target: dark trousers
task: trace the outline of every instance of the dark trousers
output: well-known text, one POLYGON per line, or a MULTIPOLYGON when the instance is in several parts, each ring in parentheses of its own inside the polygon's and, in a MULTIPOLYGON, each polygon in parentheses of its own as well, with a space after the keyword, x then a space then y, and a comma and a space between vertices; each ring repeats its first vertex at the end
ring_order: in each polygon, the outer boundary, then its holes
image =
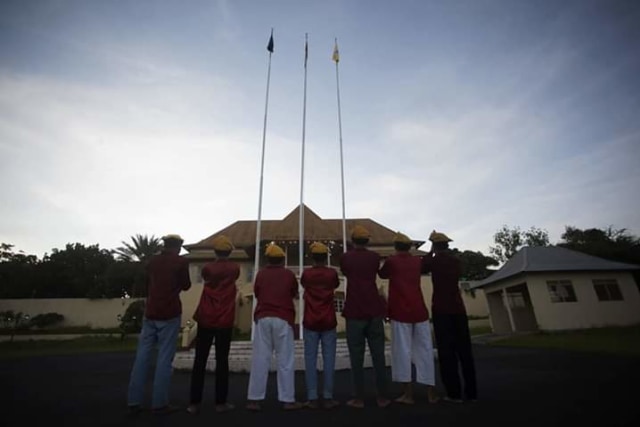
POLYGON ((212 344, 215 339, 215 350, 216 368, 215 372, 216 404, 222 404, 226 403, 228 392, 229 366, 229 356, 232 328, 214 329, 202 328, 198 327, 195 349, 195 358, 191 378, 191 391, 190 402, 193 404, 201 404, 203 391, 207 360, 209 355, 212 344))
POLYGON ((458 365, 460 365, 464 382, 464 398, 469 399, 477 399, 477 392, 476 377, 467 316, 463 314, 434 314, 432 317, 438 355, 438 359, 441 378, 444 384, 448 397, 455 399, 462 399, 462 391, 458 365))
POLYGON ((367 320, 353 319, 346 319, 346 331, 351 367, 354 390, 354 397, 364 399, 364 371, 365 339, 368 343, 376 378, 377 393, 381 397, 386 397, 388 383, 386 374, 385 359, 385 340, 383 320, 382 317, 367 320))

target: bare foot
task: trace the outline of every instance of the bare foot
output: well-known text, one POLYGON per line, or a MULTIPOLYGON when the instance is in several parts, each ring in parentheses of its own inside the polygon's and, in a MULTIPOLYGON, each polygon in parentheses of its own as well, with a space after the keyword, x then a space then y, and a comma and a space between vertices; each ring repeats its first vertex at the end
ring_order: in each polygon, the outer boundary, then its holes
POLYGON ((302 404, 301 404, 298 402, 288 402, 284 403, 282 408, 287 411, 292 410, 296 410, 302 408, 302 404))
POLYGON ((397 403, 409 405, 413 405, 415 403, 413 398, 404 394, 394 400, 397 403))
POLYGON ((215 408, 216 412, 227 412, 232 410, 236 407, 233 404, 229 403, 225 403, 223 404, 217 404, 215 408))
POLYGON ((199 405, 195 404, 190 404, 187 408, 186 410, 191 414, 195 415, 199 413, 200 407, 199 409, 199 405))
POLYGON ((437 393, 433 390, 429 389, 427 393, 427 398, 429 403, 432 404, 439 402, 440 398, 437 393))
POLYGON ((261 407, 259 403, 260 402, 254 401, 247 403, 246 408, 247 410, 256 412, 261 411, 261 407))
POLYGON ((383 408, 384 408, 390 405, 391 403, 392 402, 388 399, 384 397, 378 397, 376 400, 378 407, 383 408))
POLYGON ((354 408, 360 409, 364 408, 364 404, 363 400, 359 399, 352 399, 346 402, 347 407, 348 406, 354 408))
POLYGON ((326 409, 331 409, 336 407, 340 405, 340 404, 337 400, 331 399, 327 400, 326 399, 323 403, 323 407, 326 409))

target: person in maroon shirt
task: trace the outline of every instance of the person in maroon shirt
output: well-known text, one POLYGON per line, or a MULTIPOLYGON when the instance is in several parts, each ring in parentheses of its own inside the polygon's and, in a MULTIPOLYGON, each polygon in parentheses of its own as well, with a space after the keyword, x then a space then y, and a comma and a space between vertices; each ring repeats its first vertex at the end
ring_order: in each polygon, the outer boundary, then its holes
POLYGON ((248 390, 248 410, 257 411, 261 410, 260 401, 264 400, 272 354, 275 350, 277 367, 278 397, 279 401, 283 403, 283 409, 288 410, 298 409, 302 406, 295 401, 294 333, 295 311, 293 300, 298 297, 298 282, 293 272, 284 267, 285 253, 278 245, 272 244, 267 247, 266 254, 268 265, 257 273, 254 286, 254 297, 258 300, 254 313, 254 335, 251 368, 248 390))
POLYGON ((369 232, 363 227, 358 225, 352 230, 351 239, 354 247, 342 255, 340 262, 340 268, 347 281, 345 306, 342 313, 346 320, 346 331, 354 389, 354 397, 346 403, 349 407, 364 408, 364 367, 365 339, 368 343, 376 376, 377 394, 377 403, 379 407, 387 407, 391 401, 386 397, 388 382, 386 375, 385 356, 384 352, 385 342, 384 328, 385 306, 384 301, 378 290, 376 281, 381 259, 378 254, 366 248, 370 237, 369 232))
POLYGON ((338 405, 337 401, 333 399, 333 384, 335 364, 337 335, 336 331, 337 321, 335 312, 334 291, 339 285, 339 279, 336 271, 332 268, 326 266, 329 252, 327 246, 319 242, 314 242, 310 248, 314 264, 311 268, 304 269, 301 279, 301 284, 304 289, 304 315, 303 319, 304 337, 305 374, 308 402, 304 405, 310 408, 318 408, 317 373, 318 344, 322 342, 323 374, 323 406, 328 409, 332 408, 338 405))
POLYGON ((412 381, 412 361, 416 368, 416 382, 427 385, 428 401, 434 404, 438 399, 435 393, 435 375, 433 346, 429 321, 429 313, 425 303, 420 285, 421 275, 421 258, 410 254, 412 240, 407 236, 398 232, 394 238, 394 245, 396 253, 386 259, 378 274, 382 279, 389 279, 388 296, 388 316, 391 322, 392 336, 391 344, 392 350, 392 380, 404 384, 404 394, 394 401, 405 404, 414 404, 412 381))
POLYGON ((222 235, 213 239, 213 246, 217 259, 213 262, 207 263, 202 270, 204 285, 200 300, 194 316, 198 326, 195 349, 195 357, 191 379, 190 406, 186 409, 193 414, 198 413, 203 391, 206 366, 211 347, 215 338, 216 378, 216 411, 223 412, 233 409, 233 405, 227 402, 229 371, 229 353, 233 327, 235 318, 236 298, 237 293, 236 282, 240 273, 239 265, 227 259, 233 249, 233 244, 226 236, 222 235))
POLYGON ((179 256, 183 241, 179 235, 172 234, 163 237, 164 247, 161 253, 152 257, 147 265, 147 279, 148 293, 142 328, 139 338, 137 351, 128 388, 128 401, 129 413, 136 414, 141 410, 148 370, 153 349, 157 345, 158 349, 153 387, 152 408, 153 413, 168 413, 177 409, 169 404, 169 391, 172 369, 171 365, 176 351, 176 343, 180 327, 182 309, 179 295, 181 291, 187 290, 191 287, 187 260, 179 256))
POLYGON ((433 285, 432 307, 433 321, 441 377, 447 393, 446 400, 458 403, 462 402, 462 390, 458 367, 459 359, 464 381, 464 398, 472 401, 477 399, 476 377, 466 310, 461 297, 458 283, 461 270, 460 261, 449 249, 449 244, 452 240, 444 234, 433 231, 428 239, 432 242, 432 247, 429 253, 422 258, 422 270, 424 274, 430 273, 433 285))

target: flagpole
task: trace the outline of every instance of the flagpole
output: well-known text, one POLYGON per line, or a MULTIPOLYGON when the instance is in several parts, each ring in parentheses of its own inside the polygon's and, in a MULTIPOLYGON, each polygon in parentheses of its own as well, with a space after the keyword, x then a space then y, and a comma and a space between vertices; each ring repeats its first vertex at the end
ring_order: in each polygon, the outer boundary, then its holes
MULTIPOLYGON (((304 70, 303 110, 302 127, 301 169, 300 197, 299 218, 299 278, 301 281, 304 265, 304 206, 303 202, 305 154, 306 117, 307 83, 307 71, 308 49, 308 34, 305 32, 305 47, 304 70)), ((300 280, 299 287, 299 338, 303 339, 304 300, 303 299, 304 291, 300 280)))
POLYGON ((253 327, 253 316, 257 304, 257 300, 255 294, 255 283, 259 267, 260 254, 261 250, 260 244, 261 238, 261 217, 262 207, 264 164, 265 155, 266 135, 268 108, 270 82, 271 62, 274 44, 273 41, 273 27, 271 30, 271 35, 266 49, 269 51, 265 106, 263 129, 261 163, 259 190, 258 213, 256 232, 254 270, 252 280, 254 293, 253 297, 252 312, 252 318, 251 339, 253 340, 255 333, 255 327, 253 327))
POLYGON ((343 252, 347 252, 346 233, 346 223, 345 200, 344 168, 343 153, 343 143, 342 130, 341 111, 339 77, 339 51, 336 37, 333 55, 332 59, 334 60, 336 69, 337 104, 338 108, 338 119, 339 135, 340 157, 341 178, 342 200, 342 223, 343 245, 343 252))
MULTIPOLYGON (((342 224, 343 246, 343 253, 346 253, 347 249, 346 230, 345 194, 344 175, 343 146, 341 110, 339 80, 339 53, 337 39, 336 37, 332 59, 335 63, 336 71, 337 104, 338 108, 338 119, 339 137, 340 157, 341 179, 342 201, 342 224)), ((347 280, 344 276, 344 292, 345 298, 347 293, 347 280)))

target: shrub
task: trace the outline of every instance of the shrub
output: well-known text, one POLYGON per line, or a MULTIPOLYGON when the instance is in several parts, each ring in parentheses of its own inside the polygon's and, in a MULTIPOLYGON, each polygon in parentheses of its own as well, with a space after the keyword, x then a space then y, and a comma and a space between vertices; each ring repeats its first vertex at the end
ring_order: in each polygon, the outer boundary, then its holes
POLYGON ((0 312, 0 327, 7 329, 20 330, 27 329, 29 325, 29 319, 21 312, 16 313, 11 310, 0 312))
POLYGON ((139 300, 131 303, 127 308, 124 315, 121 318, 119 327, 121 331, 123 337, 129 333, 137 333, 141 330, 144 313, 145 305, 145 300, 139 300))
POLYGON ((30 321, 30 326, 34 326, 40 329, 58 324, 64 321, 64 316, 58 313, 50 312, 51 313, 39 314, 33 317, 30 321))

